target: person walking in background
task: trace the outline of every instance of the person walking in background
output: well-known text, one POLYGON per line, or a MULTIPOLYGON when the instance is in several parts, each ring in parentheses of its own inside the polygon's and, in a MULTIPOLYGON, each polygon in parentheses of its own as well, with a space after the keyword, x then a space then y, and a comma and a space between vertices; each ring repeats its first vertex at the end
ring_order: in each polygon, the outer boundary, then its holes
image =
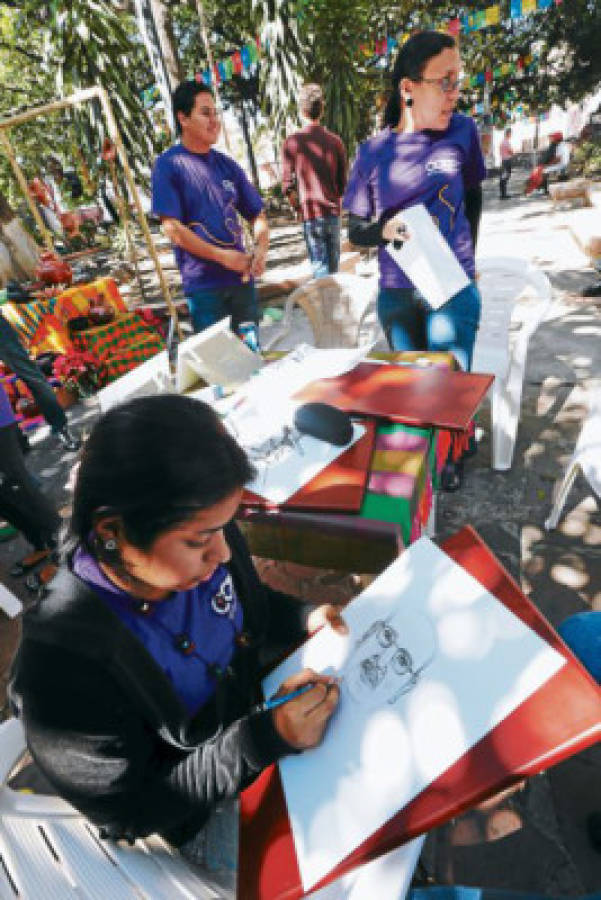
POLYGON ((195 331, 201 331, 230 314, 232 331, 245 321, 259 322, 254 278, 264 273, 269 243, 269 231, 261 197, 240 166, 226 155, 214 149, 220 133, 220 124, 213 94, 207 85, 190 80, 180 83, 173 95, 174 115, 182 141, 157 157, 152 174, 152 210, 162 221, 163 228, 173 245, 195 331), (240 216, 251 224, 255 246, 252 253, 245 251, 240 216))
POLYGON ((66 414, 58 402, 53 390, 38 367, 30 358, 24 347, 21 343, 17 334, 5 317, 0 312, 0 359, 9 366, 16 375, 26 383, 38 405, 42 414, 51 427, 51 433, 58 438, 68 451, 73 452, 79 449, 81 441, 68 427, 66 414))
POLYGON ((314 278, 319 278, 338 271, 340 252, 340 202, 346 186, 347 164, 346 152, 342 140, 319 123, 324 111, 323 91, 318 84, 306 84, 300 90, 299 105, 304 127, 299 131, 289 136, 284 143, 282 153, 282 188, 293 208, 299 212, 302 219, 305 240, 314 278))
POLYGON ((511 161, 513 154, 511 143, 511 138, 512 132, 511 128, 507 128, 504 133, 504 137, 500 146, 501 170, 499 182, 500 195, 500 199, 507 199, 507 188, 509 180, 511 176, 511 161))

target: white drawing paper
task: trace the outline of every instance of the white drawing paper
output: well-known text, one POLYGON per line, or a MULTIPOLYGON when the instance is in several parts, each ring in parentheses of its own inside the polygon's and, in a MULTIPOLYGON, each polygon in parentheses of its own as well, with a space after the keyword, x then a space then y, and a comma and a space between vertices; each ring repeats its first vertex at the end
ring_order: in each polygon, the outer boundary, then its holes
POLYGON ((265 695, 270 697, 286 678, 305 667, 341 676, 341 700, 319 748, 284 758, 279 765, 303 887, 307 891, 522 703, 565 663, 565 659, 426 537, 418 540, 343 611, 350 633, 344 637, 324 628, 280 665, 263 683, 265 695))
POLYGON ((355 368, 365 357, 373 345, 369 345, 351 349, 318 349, 305 344, 301 344, 285 356, 263 368, 259 374, 245 385, 242 392, 261 414, 268 418, 279 416, 283 418, 291 417, 295 409, 299 404, 292 399, 294 394, 313 381, 319 379, 336 377, 355 368))
POLYGON ((350 871, 324 887, 315 891, 310 894, 311 900, 362 900, 393 900, 404 900, 409 889, 421 852, 426 836, 421 836, 393 850, 350 871))
POLYGON ((432 308, 437 309, 471 282, 447 242, 441 234, 424 205, 419 204, 401 211, 399 215, 408 228, 410 235, 399 250, 395 248, 393 242, 387 244, 386 249, 395 262, 404 272, 432 308))
POLYGON ((284 503, 288 499, 364 435, 366 427, 353 422, 353 433, 350 442, 343 446, 337 446, 299 432, 294 426, 290 417, 279 419, 268 418, 260 413, 249 401, 243 400, 240 407, 229 414, 225 420, 226 426, 246 452, 256 471, 256 477, 245 485, 248 489, 276 504, 284 503))

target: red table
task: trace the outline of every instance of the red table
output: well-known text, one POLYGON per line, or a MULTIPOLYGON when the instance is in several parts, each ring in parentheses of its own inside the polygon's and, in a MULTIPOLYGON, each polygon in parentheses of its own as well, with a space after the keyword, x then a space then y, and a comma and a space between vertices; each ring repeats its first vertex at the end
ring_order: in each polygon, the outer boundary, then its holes
MULTIPOLYGON (((349 870, 451 819, 477 803, 527 776, 533 775, 592 745, 601 739, 601 690, 569 651, 536 607, 530 602, 473 529, 466 527, 444 543, 441 547, 494 595, 564 656, 569 661, 536 692, 343 862, 320 886, 349 870)), ((277 766, 266 770, 241 797, 240 828, 239 895, 246 900, 298 900, 303 894, 277 766)))

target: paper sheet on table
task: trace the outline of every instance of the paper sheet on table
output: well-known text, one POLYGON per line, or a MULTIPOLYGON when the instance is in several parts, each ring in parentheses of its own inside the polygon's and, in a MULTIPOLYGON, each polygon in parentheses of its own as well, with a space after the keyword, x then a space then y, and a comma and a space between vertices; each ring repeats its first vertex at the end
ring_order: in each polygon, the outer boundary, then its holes
POLYGON ((472 747, 564 665, 565 659, 424 536, 403 553, 376 581, 343 611, 351 634, 342 638, 326 627, 280 665, 263 683, 266 697, 275 692, 284 679, 306 666, 341 676, 341 701, 319 748, 282 759, 279 766, 303 887, 307 891, 472 747))
POLYGON ((245 485, 247 489, 277 504, 283 503, 357 441, 365 432, 365 426, 354 423, 352 439, 345 446, 337 446, 301 433, 294 427, 292 410, 288 410, 281 416, 277 410, 269 416, 256 407, 252 399, 240 396, 236 401, 224 420, 226 426, 246 452, 257 473, 254 479, 245 485))
POLYGON ((369 345, 351 349, 318 349, 302 343, 287 355, 265 367, 240 390, 252 403, 258 411, 268 417, 278 416, 291 418, 294 410, 298 403, 291 403, 290 398, 303 387, 316 379, 335 377, 353 369, 363 360, 373 345, 369 345))
POLYGON ((471 282, 449 245, 440 232, 422 203, 404 210, 400 214, 410 233, 410 238, 397 250, 391 241, 386 247, 389 254, 427 301, 436 310, 471 282))

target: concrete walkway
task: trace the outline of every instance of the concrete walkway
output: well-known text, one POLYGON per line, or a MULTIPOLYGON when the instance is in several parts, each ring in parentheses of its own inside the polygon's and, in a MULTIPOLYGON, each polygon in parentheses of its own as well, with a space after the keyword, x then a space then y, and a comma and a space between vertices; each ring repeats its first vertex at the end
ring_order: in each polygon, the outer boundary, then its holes
MULTIPOLYGON (((513 255, 528 258, 547 272, 555 288, 553 309, 530 343, 517 445, 512 469, 505 474, 490 470, 489 417, 486 409, 480 414, 482 437, 478 455, 467 464, 465 485, 459 493, 440 497, 438 512, 439 536, 444 538, 466 523, 472 524, 554 625, 576 610, 601 607, 601 511, 582 480, 576 483, 557 531, 547 534, 542 527, 550 506, 552 490, 573 448, 582 418, 585 390, 601 378, 601 301, 585 300, 579 292, 597 277, 566 228, 563 211, 553 212, 548 199, 513 197, 501 204, 495 182, 485 186, 485 203, 478 255, 513 255)), ((601 855, 589 848, 584 825, 587 812, 601 808, 601 750, 594 748, 529 781, 523 790, 505 799, 499 798, 431 833, 423 859, 425 870, 439 882, 485 886, 566 896, 601 889, 601 855)), ((342 599, 358 591, 353 577, 311 572, 265 562, 265 577, 306 597, 342 599)), ((66 485, 73 457, 64 454, 42 431, 28 460, 65 514, 69 496, 66 485)), ((277 265, 288 266, 303 259, 300 229, 288 228, 273 231, 277 265)), ((3 702, 3 681, 18 635, 18 622, 9 622, 0 612, 0 708, 3 702)), ((28 598, 22 584, 4 576, 12 562, 26 552, 25 542, 20 538, 0 546, 0 570, 3 579, 23 600, 28 598)), ((73 418, 85 430, 98 414, 95 400, 75 408, 73 418)), ((518 171, 509 186, 516 194, 524 179, 518 171)))

